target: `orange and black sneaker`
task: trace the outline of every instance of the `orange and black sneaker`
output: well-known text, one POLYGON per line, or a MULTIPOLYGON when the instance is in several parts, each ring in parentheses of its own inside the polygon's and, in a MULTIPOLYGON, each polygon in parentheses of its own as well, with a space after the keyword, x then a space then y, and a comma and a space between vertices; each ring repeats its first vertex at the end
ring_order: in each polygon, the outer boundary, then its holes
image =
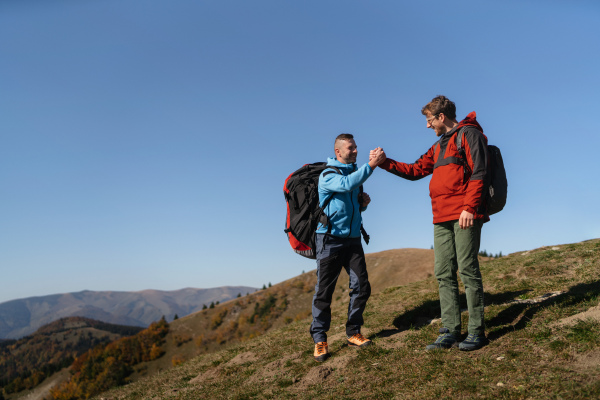
POLYGON ((314 359, 318 362, 322 362, 326 360, 330 355, 328 351, 328 346, 327 342, 320 342, 315 344, 314 359))
POLYGON ((351 346, 366 347, 372 344, 372 340, 366 339, 361 333, 357 333, 347 338, 348 345, 351 346))

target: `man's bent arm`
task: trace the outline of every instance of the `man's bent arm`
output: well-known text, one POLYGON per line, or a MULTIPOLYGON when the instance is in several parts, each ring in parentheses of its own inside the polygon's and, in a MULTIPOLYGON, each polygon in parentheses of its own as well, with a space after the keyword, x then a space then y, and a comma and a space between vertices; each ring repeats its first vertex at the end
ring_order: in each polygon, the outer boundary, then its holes
POLYGON ((322 174, 319 180, 319 189, 331 192, 350 192, 362 185, 369 177, 373 171, 368 164, 365 164, 357 170, 346 176, 340 174, 334 173, 323 175, 322 174))
POLYGON ((386 159, 379 167, 389 172, 406 179, 414 181, 418 180, 431 174, 435 163, 433 158, 435 145, 431 147, 429 151, 420 157, 415 163, 411 164, 402 163, 389 158, 386 159))

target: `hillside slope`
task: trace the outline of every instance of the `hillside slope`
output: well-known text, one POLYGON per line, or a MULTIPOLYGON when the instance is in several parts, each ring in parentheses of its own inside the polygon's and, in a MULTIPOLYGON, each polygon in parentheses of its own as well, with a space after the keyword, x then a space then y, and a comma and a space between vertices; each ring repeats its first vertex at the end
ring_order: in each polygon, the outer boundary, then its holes
MULTIPOLYGON (((285 326, 295 321, 305 320, 310 314, 316 279, 316 269, 244 297, 220 304, 213 309, 203 310, 172 322, 163 347, 165 355, 159 359, 139 366, 130 379, 134 380, 171 367, 198 355, 216 351, 259 336, 271 330, 285 326)), ((405 284, 425 279, 433 274, 433 251, 422 249, 396 249, 366 255, 366 259, 373 293, 377 293, 389 286, 405 284)), ((348 275, 342 271, 333 300, 333 304, 347 306, 349 298, 348 275)))
MULTIPOLYGON (((173 321, 161 346, 162 357, 135 365, 132 374, 125 379, 130 382, 172 367, 198 355, 216 351, 256 337, 268 331, 305 318, 310 315, 311 301, 316 281, 316 275, 314 270, 263 290, 259 291, 173 321)), ((401 284, 426 278, 433 271, 433 251, 420 249, 399 249, 366 255, 374 294, 391 284, 401 284)), ((342 273, 338 285, 338 289, 334 303, 348 303, 348 278, 346 273, 342 273)), ((36 388, 41 397, 52 385, 52 377, 43 383, 46 389, 36 388)), ((312 261, 307 261, 307 265, 314 265, 312 261)))
MULTIPOLYGON (((482 398, 539 399, 552 398, 575 399, 600 397, 600 327, 598 307, 600 291, 600 239, 579 243, 541 248, 483 262, 487 333, 492 343, 479 351, 468 353, 457 351, 425 352, 423 347, 437 337, 439 310, 436 281, 431 278, 401 286, 391 286, 373 295, 366 308, 364 333, 372 339, 375 345, 363 350, 347 347, 344 337, 345 306, 340 298, 333 308, 333 320, 329 340, 332 357, 321 365, 312 359, 313 344, 308 333, 309 317, 291 321, 258 337, 213 353, 204 354, 172 368, 103 394, 104 399, 176 398, 181 399, 216 398, 246 399, 251 398, 365 398, 482 398)), ((466 327, 467 312, 463 312, 463 322, 466 327)))
POLYGON ((145 327, 164 316, 171 321, 175 315, 184 316, 199 310, 204 306, 216 301, 224 302, 241 294, 252 293, 257 289, 243 286, 204 289, 188 288, 172 291, 146 290, 137 292, 87 291, 26 298, 0 303, 0 338, 19 338, 32 333, 42 326, 64 317, 80 316, 115 324, 145 327))

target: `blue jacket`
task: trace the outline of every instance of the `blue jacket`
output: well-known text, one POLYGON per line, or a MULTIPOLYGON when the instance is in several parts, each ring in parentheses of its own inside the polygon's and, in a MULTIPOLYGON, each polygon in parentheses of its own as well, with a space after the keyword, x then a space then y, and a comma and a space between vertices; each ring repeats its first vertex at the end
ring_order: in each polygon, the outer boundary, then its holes
MULTIPOLYGON (((360 228, 362 223, 362 218, 360 212, 365 210, 366 207, 361 209, 358 200, 359 188, 369 177, 373 171, 371 167, 367 163, 357 169, 356 164, 344 164, 340 162, 335 158, 329 157, 327 164, 338 168, 342 174, 338 174, 334 169, 325 169, 319 178, 318 190, 319 196, 319 203, 321 208, 327 198, 334 196, 325 209, 325 213, 329 218, 331 226, 331 230, 330 234, 337 237, 348 237, 355 238, 361 236, 360 228)), ((327 233, 328 228, 319 223, 316 233, 327 233)))

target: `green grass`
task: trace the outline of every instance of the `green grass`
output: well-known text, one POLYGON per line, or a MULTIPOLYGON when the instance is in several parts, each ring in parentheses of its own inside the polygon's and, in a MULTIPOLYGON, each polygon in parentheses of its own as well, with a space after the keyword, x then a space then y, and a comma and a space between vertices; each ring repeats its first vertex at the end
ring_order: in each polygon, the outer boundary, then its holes
MULTIPOLYGON (((485 293, 487 334, 491 341, 485 348, 474 352, 447 351, 427 352, 423 348, 435 339, 440 325, 428 322, 439 317, 437 284, 433 278, 403 286, 389 288, 371 297, 365 315, 364 333, 374 341, 374 346, 360 350, 348 347, 343 338, 346 304, 334 308, 330 342, 331 359, 317 364, 312 358, 312 341, 308 333, 310 319, 296 321, 262 336, 216 353, 202 355, 183 364, 101 395, 107 399, 326 399, 422 399, 441 398, 464 399, 567 399, 600 398, 600 321, 590 318, 563 324, 561 320, 597 306, 600 298, 600 239, 560 246, 558 250, 547 247, 487 261, 481 264, 485 293), (231 363, 234 357, 244 353, 254 353, 258 360, 242 364, 231 363), (204 378, 194 383, 189 381, 198 375, 204 378), (557 296, 547 295, 559 291, 557 296)), ((463 335, 468 317, 466 311, 463 315, 463 335)))

